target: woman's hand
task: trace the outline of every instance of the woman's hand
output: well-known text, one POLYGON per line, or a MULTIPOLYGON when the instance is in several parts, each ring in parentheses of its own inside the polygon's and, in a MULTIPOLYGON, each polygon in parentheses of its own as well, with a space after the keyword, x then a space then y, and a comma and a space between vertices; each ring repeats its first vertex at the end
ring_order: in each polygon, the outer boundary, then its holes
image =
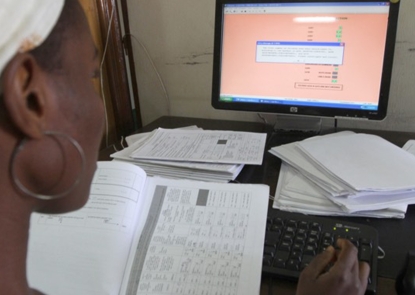
POLYGON ((358 251, 356 247, 350 242, 344 239, 338 239, 337 244, 338 250, 330 246, 322 253, 316 256, 306 268, 302 272, 300 276, 297 288, 296 295, 359 295, 364 294, 367 286, 368 278, 370 271, 369 265, 365 262, 359 262, 357 257, 358 251))

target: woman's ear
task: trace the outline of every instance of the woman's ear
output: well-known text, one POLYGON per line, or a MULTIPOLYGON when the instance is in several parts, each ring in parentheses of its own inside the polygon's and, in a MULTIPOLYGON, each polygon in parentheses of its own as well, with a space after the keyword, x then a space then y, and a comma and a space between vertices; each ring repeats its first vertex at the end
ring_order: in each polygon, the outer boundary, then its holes
POLYGON ((46 96, 49 91, 45 91, 46 83, 45 75, 32 55, 27 53, 18 53, 8 64, 2 73, 3 91, 3 98, 5 107, 13 126, 29 138, 40 138, 46 125, 46 96))

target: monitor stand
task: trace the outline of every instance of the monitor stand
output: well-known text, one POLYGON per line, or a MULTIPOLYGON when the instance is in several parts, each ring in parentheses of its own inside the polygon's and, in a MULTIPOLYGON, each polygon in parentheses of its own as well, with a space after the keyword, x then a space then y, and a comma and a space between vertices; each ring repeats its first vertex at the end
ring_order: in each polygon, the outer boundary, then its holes
POLYGON ((321 117, 299 116, 284 115, 278 114, 273 116, 275 121, 274 125, 268 123, 268 126, 272 128, 267 141, 267 146, 272 147, 303 140, 307 138, 315 136, 321 134, 322 130, 322 121, 323 121, 321 117))
POLYGON ((322 117, 297 116, 285 115, 278 114, 276 116, 276 120, 273 128, 275 133, 305 133, 311 136, 320 134, 322 127, 322 117))

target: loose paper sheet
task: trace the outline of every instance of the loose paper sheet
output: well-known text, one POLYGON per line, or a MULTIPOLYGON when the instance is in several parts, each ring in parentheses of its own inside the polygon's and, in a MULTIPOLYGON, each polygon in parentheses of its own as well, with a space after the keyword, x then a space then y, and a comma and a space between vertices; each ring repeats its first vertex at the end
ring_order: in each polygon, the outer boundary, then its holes
POLYGON ((131 154, 131 157, 141 159, 202 162, 211 163, 236 164, 244 164, 261 165, 263 160, 263 156, 266 140, 266 133, 258 133, 227 131, 215 131, 205 130, 201 131, 189 130, 163 129, 158 129, 144 144, 131 154))

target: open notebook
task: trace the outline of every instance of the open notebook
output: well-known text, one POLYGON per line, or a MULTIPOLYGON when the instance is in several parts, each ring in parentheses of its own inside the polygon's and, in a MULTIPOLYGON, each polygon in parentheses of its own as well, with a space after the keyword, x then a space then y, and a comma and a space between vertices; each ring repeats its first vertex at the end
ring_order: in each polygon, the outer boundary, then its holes
POLYGON ((142 169, 132 164, 113 161, 99 163, 92 185, 90 198, 86 206, 76 212, 58 215, 32 214, 28 259, 28 278, 30 286, 48 294, 94 295, 111 294, 206 294, 207 289, 216 294, 259 294, 263 249, 269 192, 269 187, 264 185, 211 183, 186 180, 171 180, 146 176, 142 169))

